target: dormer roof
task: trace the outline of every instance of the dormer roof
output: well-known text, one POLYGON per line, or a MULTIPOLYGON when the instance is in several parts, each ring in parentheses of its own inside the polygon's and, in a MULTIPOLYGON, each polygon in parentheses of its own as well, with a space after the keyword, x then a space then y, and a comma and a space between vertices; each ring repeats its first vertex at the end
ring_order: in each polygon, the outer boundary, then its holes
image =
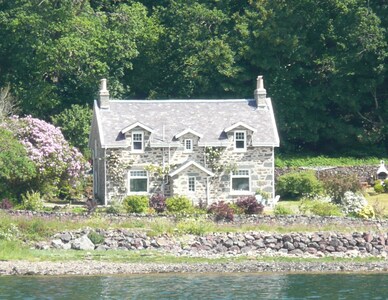
POLYGON ((145 125, 140 122, 136 122, 134 123, 129 125, 124 128, 120 131, 123 135, 124 134, 129 131, 137 127, 139 127, 151 133, 155 132, 154 131, 153 129, 145 125))
POLYGON ((200 138, 204 137, 202 136, 204 135, 197 132, 196 131, 189 128, 187 129, 186 129, 182 131, 175 135, 176 140, 177 139, 187 134, 192 134, 200 138))
POLYGON ((178 174, 184 170, 191 166, 195 166, 198 170, 199 169, 205 173, 210 176, 214 176, 214 173, 204 167, 198 163, 194 161, 188 161, 186 162, 176 169, 168 174, 172 177, 178 174))
POLYGON ((230 131, 237 129, 235 128, 243 127, 251 131, 256 132, 257 130, 258 129, 254 128, 251 126, 243 122, 239 121, 240 122, 237 122, 230 126, 224 129, 224 130, 226 133, 230 131))

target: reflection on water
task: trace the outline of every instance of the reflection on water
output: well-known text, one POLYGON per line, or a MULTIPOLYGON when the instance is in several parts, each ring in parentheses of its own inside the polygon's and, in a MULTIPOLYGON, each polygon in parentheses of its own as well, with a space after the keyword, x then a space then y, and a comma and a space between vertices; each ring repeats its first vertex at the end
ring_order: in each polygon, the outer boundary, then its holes
POLYGON ((0 299, 152 299, 266 299, 388 299, 388 274, 381 274, 182 274, 110 276, 46 277, 0 277, 0 299))

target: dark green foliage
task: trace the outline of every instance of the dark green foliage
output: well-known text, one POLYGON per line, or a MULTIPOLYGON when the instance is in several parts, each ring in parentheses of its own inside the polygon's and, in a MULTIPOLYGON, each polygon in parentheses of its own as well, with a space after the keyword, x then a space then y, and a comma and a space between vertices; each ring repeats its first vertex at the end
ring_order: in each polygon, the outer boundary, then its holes
POLYGON ((255 196, 246 196, 244 197, 239 197, 236 202, 236 205, 242 209, 245 214, 262 214, 264 208, 263 204, 257 202, 255 196))
POLYGON ((55 126, 60 127, 61 131, 69 144, 77 148, 82 152, 85 157, 89 157, 85 155, 89 153, 88 146, 88 141, 90 132, 90 128, 92 117, 92 110, 87 106, 76 105, 72 105, 71 108, 63 110, 60 114, 51 117, 52 121, 55 126))
POLYGON ((108 78, 111 95, 115 98, 237 98, 252 97, 256 76, 260 73, 264 75, 267 90, 272 97, 279 129, 282 137, 282 151, 305 153, 309 151, 313 153, 380 154, 388 148, 388 103, 386 99, 388 84, 387 67, 388 7, 384 1, 346 0, 231 1, 165 0, 118 1, 104 0, 82 1, 18 1, 0 1, 0 87, 10 86, 12 94, 18 99, 23 113, 47 118, 60 112, 74 104, 92 104, 100 78, 108 78))
POLYGON ((219 202, 211 203, 213 204, 209 207, 208 212, 215 215, 215 216, 216 221, 226 220, 227 221, 233 221, 234 219, 234 213, 233 209, 230 205, 230 204, 223 201, 217 201, 219 202))
POLYGON ((189 212, 193 208, 192 204, 190 200, 184 196, 175 196, 166 199, 166 205, 167 211, 174 213, 187 212, 189 212))
POLYGON ((35 177, 36 173, 36 168, 34 163, 28 158, 26 150, 20 142, 15 138, 11 132, 1 127, 0 128, 0 197, 7 197, 14 198, 18 197, 28 189, 29 189, 31 179, 35 177))
POLYGON ((276 183, 276 190, 279 195, 283 198, 290 199, 298 199, 304 195, 309 194, 318 194, 323 190, 322 185, 320 181, 315 176, 314 172, 310 171, 304 171, 302 172, 293 172, 279 176, 279 177, 276 183))
POLYGON ((362 190, 360 182, 357 175, 355 174, 348 175, 344 174, 336 174, 333 175, 321 177, 321 180, 326 191, 331 198, 333 202, 339 204, 344 196, 345 192, 350 191, 354 193, 362 190))
POLYGON ((123 201, 123 205, 125 209, 128 213, 144 213, 148 212, 149 204, 149 200, 147 196, 137 195, 133 195, 131 196, 127 196, 123 201))
POLYGON ((104 242, 104 236, 101 234, 94 231, 91 231, 88 235, 88 237, 94 245, 96 245, 100 244, 104 242))
POLYGON ((165 211, 166 209, 166 198, 164 195, 160 194, 155 194, 150 197, 149 204, 150 208, 153 208, 157 213, 161 213, 165 211))

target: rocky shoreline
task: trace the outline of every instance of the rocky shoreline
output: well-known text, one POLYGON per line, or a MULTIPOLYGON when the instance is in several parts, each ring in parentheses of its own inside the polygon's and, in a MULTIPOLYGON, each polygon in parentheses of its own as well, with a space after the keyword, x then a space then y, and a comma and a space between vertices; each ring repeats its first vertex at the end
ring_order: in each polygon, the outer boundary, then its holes
POLYGON ((222 263, 178 263, 171 264, 149 263, 119 263, 109 262, 87 261, 48 262, 8 261, 0 261, 0 276, 7 276, 11 275, 24 276, 30 275, 47 276, 60 276, 65 275, 74 276, 143 274, 162 273, 264 273, 262 272, 292 273, 296 272, 303 273, 328 273, 351 272, 388 272, 388 261, 374 262, 308 262, 261 262, 253 261, 238 263, 234 262, 222 263))

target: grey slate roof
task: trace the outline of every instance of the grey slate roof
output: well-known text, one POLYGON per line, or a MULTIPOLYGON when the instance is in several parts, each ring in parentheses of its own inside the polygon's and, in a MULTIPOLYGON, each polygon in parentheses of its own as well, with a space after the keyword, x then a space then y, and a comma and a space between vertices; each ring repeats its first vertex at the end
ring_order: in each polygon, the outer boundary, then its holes
POLYGON ((174 136, 188 128, 204 136, 199 140, 202 145, 219 146, 225 145, 226 136, 224 129, 238 122, 242 122, 256 129, 252 137, 252 145, 279 146, 278 134, 271 104, 271 100, 267 98, 267 107, 256 107, 256 102, 252 99, 214 100, 110 100, 110 109, 99 109, 95 102, 96 115, 103 147, 123 147, 127 146, 124 136, 120 131, 132 124, 139 122, 152 129, 151 144, 162 143, 163 139, 165 143, 174 143, 174 136))

